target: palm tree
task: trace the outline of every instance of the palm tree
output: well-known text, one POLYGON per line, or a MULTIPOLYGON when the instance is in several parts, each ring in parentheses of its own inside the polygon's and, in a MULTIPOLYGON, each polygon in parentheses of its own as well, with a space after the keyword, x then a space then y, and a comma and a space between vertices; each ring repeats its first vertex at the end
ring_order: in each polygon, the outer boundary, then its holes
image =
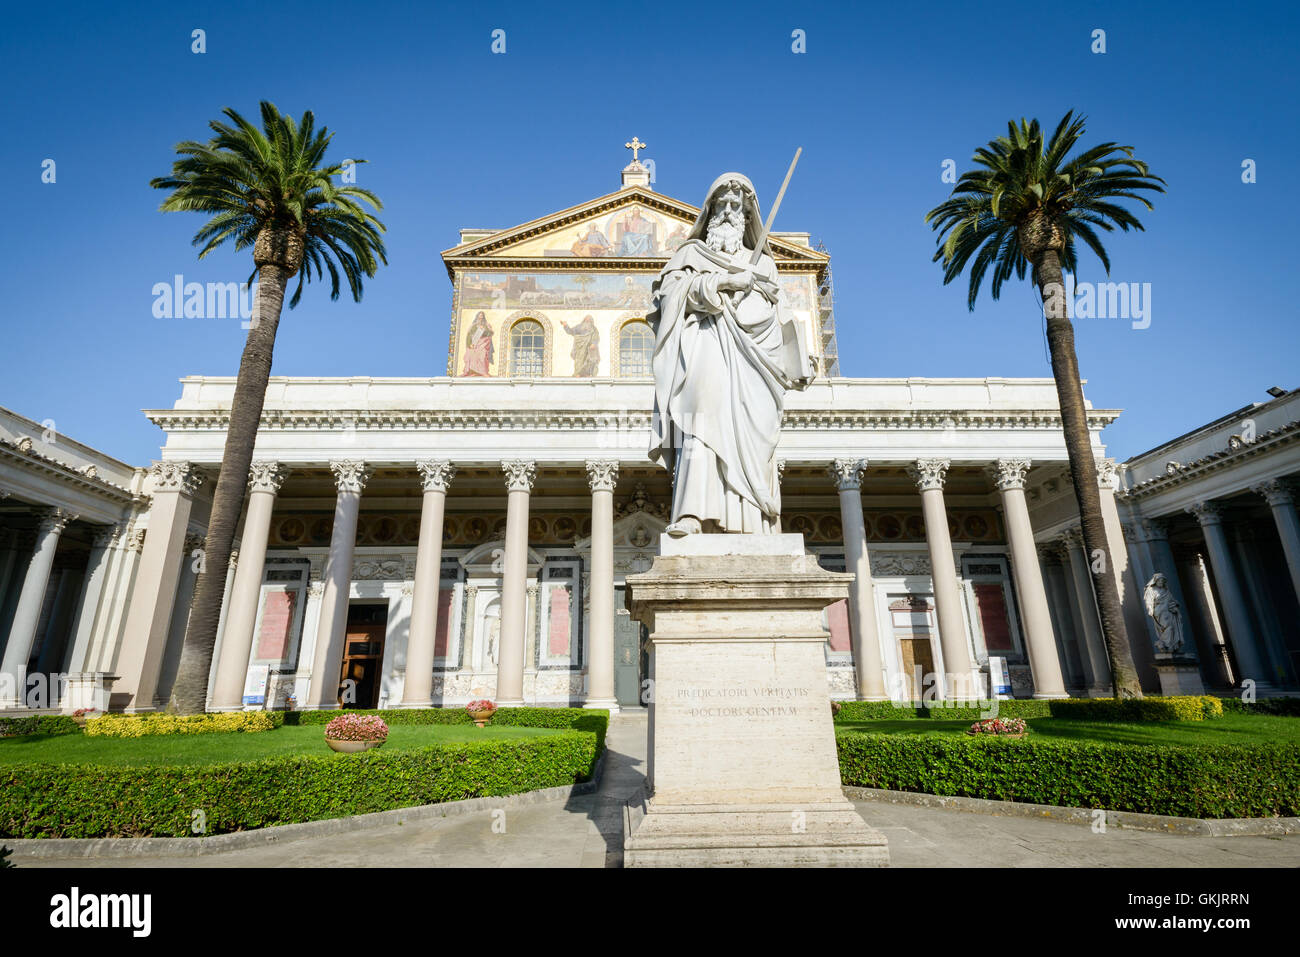
POLYGON ((954 280, 970 262, 968 307, 972 312, 984 276, 992 269, 991 293, 995 300, 1012 273, 1022 280, 1028 267, 1043 302, 1047 337, 1062 419, 1065 441, 1095 593, 1116 697, 1142 697, 1127 637, 1101 511, 1096 465, 1092 451, 1074 341, 1063 282, 1063 270, 1077 273, 1076 237, 1095 253, 1109 274, 1110 260, 1096 230, 1143 229, 1136 216, 1113 200, 1134 200, 1150 210, 1152 204, 1136 191, 1164 192, 1161 178, 1151 175, 1146 164, 1134 158, 1132 147, 1105 142, 1066 159, 1085 131, 1085 118, 1066 113, 1047 142, 1037 120, 1010 122, 1008 132, 974 153, 977 168, 961 175, 949 199, 925 215, 938 234, 934 261, 942 261, 945 285, 954 280))
POLYGON ((152 179, 151 187, 172 191, 159 208, 163 211, 192 211, 211 215, 192 240, 201 258, 229 241, 237 251, 252 246, 257 286, 253 314, 239 368, 221 466, 214 494, 204 555, 169 709, 186 715, 201 712, 205 706, 209 673, 235 529, 240 515, 271 366, 273 349, 287 283, 296 273, 299 279, 289 307, 298 305, 305 283, 328 272, 332 299, 339 298, 341 269, 355 302, 362 298, 363 277, 372 277, 387 254, 381 235, 385 227, 360 201, 380 210, 383 204, 368 190, 333 182, 346 166, 323 161, 332 136, 324 126, 316 131, 313 113, 307 110, 297 124, 268 101, 262 101, 260 130, 230 107, 222 111, 229 122, 211 121, 214 136, 207 142, 179 142, 171 176, 152 179))

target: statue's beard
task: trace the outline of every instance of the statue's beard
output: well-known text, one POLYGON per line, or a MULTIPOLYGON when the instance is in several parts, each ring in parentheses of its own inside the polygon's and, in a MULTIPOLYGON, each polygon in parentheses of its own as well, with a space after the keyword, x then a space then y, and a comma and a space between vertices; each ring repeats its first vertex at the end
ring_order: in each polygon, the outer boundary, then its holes
POLYGON ((718 210, 709 221, 706 236, 706 243, 712 250, 734 254, 742 249, 745 221, 743 211, 737 210, 732 211, 718 210))

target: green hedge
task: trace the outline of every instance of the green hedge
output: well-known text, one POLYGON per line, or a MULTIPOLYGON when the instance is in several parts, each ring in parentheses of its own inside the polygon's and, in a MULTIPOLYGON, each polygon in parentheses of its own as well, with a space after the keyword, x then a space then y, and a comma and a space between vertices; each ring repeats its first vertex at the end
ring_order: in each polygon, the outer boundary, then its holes
POLYGON ((1290 717, 1300 717, 1300 699, 1295 697, 1259 699, 1253 702, 1245 702, 1237 697, 1225 697, 1219 699, 1222 707, 1226 713, 1240 714, 1261 714, 1290 717))
POLYGON ((324 725, 343 714, 379 715, 390 725, 454 725, 471 724, 472 720, 463 709, 338 709, 284 712, 285 724, 305 726, 324 725))
MULTIPOLYGON (((497 709, 490 722, 499 725, 580 730, 597 734, 597 754, 603 749, 605 736, 609 721, 609 710, 596 709, 558 707, 518 707, 497 709)), ((294 725, 323 725, 341 715, 349 713, 379 715, 388 725, 458 725, 471 724, 472 720, 464 708, 429 708, 423 709, 316 710, 284 713, 285 724, 294 725)))
POLYGON ((333 818, 478 797, 507 795, 586 780, 599 752, 595 733, 575 731, 528 740, 497 740, 387 752, 380 749, 356 755, 302 756, 202 766, 133 768, 83 765, 20 765, 0 767, 0 838, 80 838, 191 835, 196 810, 204 812, 207 835, 333 818))
MULTIPOLYGON (((1151 697, 1140 699, 1073 698, 1069 699, 1016 699, 996 701, 996 716, 1027 719, 1052 717, 1096 721, 1150 721, 1195 720, 1222 716, 1226 702, 1209 695, 1189 696, 1151 697)), ((947 707, 941 702, 913 702, 901 707, 889 701, 844 701, 836 718, 837 722, 914 719, 955 720, 974 720, 995 715, 976 706, 947 707)))
POLYGON ((219 733, 254 733, 270 731, 283 725, 284 713, 276 711, 255 710, 211 713, 182 716, 163 713, 151 713, 134 715, 108 714, 87 721, 84 730, 85 735, 95 737, 134 738, 159 735, 219 733))
POLYGON ((1123 745, 875 734, 845 730, 837 735, 842 780, 845 785, 1073 807, 1095 808, 1206 818, 1300 816, 1300 748, 1286 745, 1210 746, 1123 745))
MULTIPOLYGON (((912 702, 905 705, 896 704, 890 701, 843 701, 835 721, 844 722, 883 720, 933 719, 938 720, 975 720, 982 717, 990 717, 988 712, 975 705, 944 706, 943 702, 912 702)), ((1050 716, 1049 702, 1042 700, 1013 700, 996 700, 997 716, 1026 718, 1050 716)))
POLYGON ((1194 721, 1223 717, 1224 711, 1220 698, 1206 696, 1191 696, 1145 697, 1141 699, 1076 699, 1050 701, 1052 717, 1097 721, 1194 721))
POLYGON ((38 734, 56 735, 80 733, 81 729, 71 716, 63 715, 36 715, 23 717, 0 718, 0 736, 38 734))

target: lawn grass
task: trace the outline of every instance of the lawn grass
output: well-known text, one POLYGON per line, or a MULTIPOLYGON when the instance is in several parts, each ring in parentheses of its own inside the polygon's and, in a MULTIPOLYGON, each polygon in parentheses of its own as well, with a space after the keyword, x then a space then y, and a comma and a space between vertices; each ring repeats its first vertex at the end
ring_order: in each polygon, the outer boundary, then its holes
MULTIPOLYGON (((297 755, 335 756, 325 743, 323 726, 285 726, 274 730, 254 733, 214 733, 183 735, 160 735, 135 738, 92 737, 80 734, 62 735, 37 735, 0 739, 0 765, 39 763, 124 766, 203 765, 297 755)), ((471 725, 390 725, 388 740, 381 748, 384 752, 416 749, 435 745, 469 743, 486 740, 525 739, 565 733, 561 730, 488 724, 481 729, 471 725)))
MULTIPOLYGON (((1025 719, 1030 731, 1025 740, 1089 742, 1109 744, 1204 745, 1256 745, 1272 743, 1300 744, 1300 719, 1266 715, 1228 714, 1220 718, 1198 721, 1147 722, 1098 722, 1045 717, 1025 719)), ((971 721, 925 720, 885 720, 836 722, 836 731, 854 731, 878 734, 917 736, 965 737, 971 721)))

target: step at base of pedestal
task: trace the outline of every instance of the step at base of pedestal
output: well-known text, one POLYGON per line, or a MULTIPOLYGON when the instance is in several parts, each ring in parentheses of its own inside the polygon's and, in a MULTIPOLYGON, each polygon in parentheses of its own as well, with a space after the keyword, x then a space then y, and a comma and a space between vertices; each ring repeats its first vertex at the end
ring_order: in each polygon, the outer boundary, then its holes
POLYGON ((869 827, 847 800, 807 804, 723 805, 658 805, 638 799, 629 804, 625 813, 624 867, 726 867, 755 866, 778 867, 808 866, 877 867, 890 863, 885 835, 869 827))

